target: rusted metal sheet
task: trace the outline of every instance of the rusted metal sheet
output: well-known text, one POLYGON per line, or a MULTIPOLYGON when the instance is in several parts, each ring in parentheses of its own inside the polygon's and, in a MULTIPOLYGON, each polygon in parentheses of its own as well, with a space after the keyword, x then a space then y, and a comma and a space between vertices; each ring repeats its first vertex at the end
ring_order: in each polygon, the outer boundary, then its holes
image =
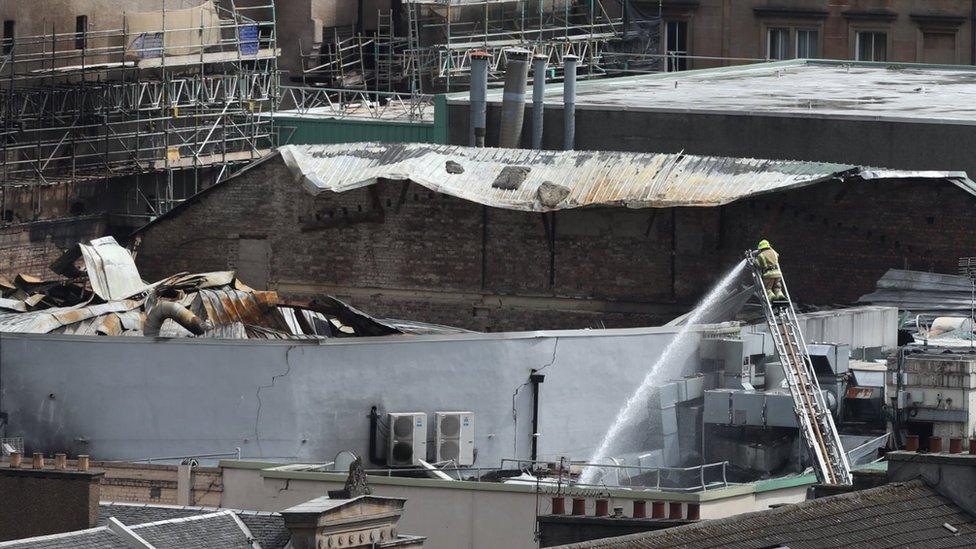
MULTIPOLYGON (((122 300, 94 305, 83 304, 71 307, 52 308, 39 311, 33 311, 24 313, 0 314, 0 332, 49 333, 63 327, 85 322, 90 323, 102 323, 101 317, 110 313, 127 312, 141 306, 142 300, 122 300)), ((74 330, 87 330, 82 326, 76 326, 74 330)))
MULTIPOLYGON (((143 335, 145 330, 156 336, 156 330, 146 330, 146 313, 167 302, 179 304, 210 325, 200 337, 223 339, 315 339, 350 336, 373 336, 420 332, 427 326, 420 323, 408 324, 402 329, 371 317, 327 295, 310 303, 284 303, 276 292, 254 290, 237 280, 234 272, 226 271, 193 274, 181 273, 152 284, 144 284, 129 252, 108 237, 73 247, 52 265, 61 272, 80 275, 73 281, 46 281, 26 275, 18 276, 15 282, 0 280, 0 332, 45 333, 120 336, 143 335), (85 272, 74 267, 78 258, 85 258, 85 272), (140 295, 140 299, 113 299, 109 296, 130 295, 140 295), (89 280, 95 294, 85 289, 84 277, 89 280), (65 302, 71 305, 55 307, 65 302)), ((164 318, 157 337, 193 337, 189 331, 171 318, 164 318)), ((441 333, 452 329, 438 326, 434 331, 441 333)))
POLYGON ((551 151, 465 147, 431 144, 351 143, 335 145, 286 146, 281 149, 282 158, 311 193, 343 192, 374 184, 380 180, 411 181, 435 191, 493 207, 529 211, 550 211, 600 205, 635 208, 698 207, 718 206, 752 196, 788 190, 829 180, 888 179, 936 179, 950 181, 972 193, 975 186, 963 172, 922 172, 866 169, 853 165, 740 158, 708 157, 680 154, 654 154, 598 151, 551 151), (513 165, 520 168, 519 185, 494 185, 513 165))

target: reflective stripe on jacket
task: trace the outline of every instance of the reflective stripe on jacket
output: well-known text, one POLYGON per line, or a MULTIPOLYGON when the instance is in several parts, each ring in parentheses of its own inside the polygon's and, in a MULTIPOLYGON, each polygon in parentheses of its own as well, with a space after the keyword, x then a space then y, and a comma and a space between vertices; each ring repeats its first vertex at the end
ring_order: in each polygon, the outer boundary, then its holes
POLYGON ((779 266, 778 259, 778 253, 770 247, 760 252, 757 257, 757 261, 760 267, 763 277, 769 278, 780 277, 782 276, 779 266))

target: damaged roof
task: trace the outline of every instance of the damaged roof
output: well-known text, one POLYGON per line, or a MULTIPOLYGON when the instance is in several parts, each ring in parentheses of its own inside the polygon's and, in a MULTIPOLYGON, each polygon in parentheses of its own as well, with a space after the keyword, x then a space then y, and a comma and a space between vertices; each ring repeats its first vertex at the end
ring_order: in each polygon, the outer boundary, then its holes
POLYGON ((110 236, 72 247, 52 264, 52 271, 67 278, 45 281, 20 274, 13 282, 0 278, 0 332, 83 335, 138 336, 158 333, 158 337, 198 337, 222 339, 313 339, 408 334, 459 333, 467 330, 416 322, 377 319, 330 296, 323 296, 311 301, 283 301, 275 291, 257 291, 238 280, 234 272, 180 273, 150 284, 143 281, 129 251, 121 246, 110 236), (166 316, 151 331, 148 327, 153 309, 162 303, 174 303, 186 316, 166 316), (84 268, 76 263, 83 259, 84 268))
POLYGON ((283 160, 310 193, 316 195, 327 191, 339 193, 375 184, 382 180, 411 181, 431 190, 497 208, 542 212, 593 206, 614 206, 636 208, 700 207, 718 206, 756 195, 789 190, 830 180, 928 179, 950 181, 976 197, 976 185, 962 172, 875 170, 854 165, 686 155, 596 151, 547 151, 520 149, 476 148, 435 144, 353 143, 349 144, 287 146, 280 149, 283 160))

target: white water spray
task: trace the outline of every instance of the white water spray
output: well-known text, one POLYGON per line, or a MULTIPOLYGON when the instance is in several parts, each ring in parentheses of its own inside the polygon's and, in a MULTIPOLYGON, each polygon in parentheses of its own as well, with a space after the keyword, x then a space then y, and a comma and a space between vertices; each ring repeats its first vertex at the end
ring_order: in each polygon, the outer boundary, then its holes
MULTIPOLYGON (((712 289, 690 314, 681 328, 675 335, 644 378, 641 384, 621 409, 612 425, 605 435, 597 451, 589 461, 593 463, 603 463, 622 429, 633 422, 637 413, 642 408, 638 405, 646 400, 649 390, 656 385, 662 369, 666 364, 682 364, 687 360, 688 351, 692 350, 687 343, 692 329, 724 294, 726 288, 738 278, 746 264, 744 259, 725 275, 712 289)), ((597 465, 584 468, 579 480, 580 484, 592 484, 600 469, 597 465)))

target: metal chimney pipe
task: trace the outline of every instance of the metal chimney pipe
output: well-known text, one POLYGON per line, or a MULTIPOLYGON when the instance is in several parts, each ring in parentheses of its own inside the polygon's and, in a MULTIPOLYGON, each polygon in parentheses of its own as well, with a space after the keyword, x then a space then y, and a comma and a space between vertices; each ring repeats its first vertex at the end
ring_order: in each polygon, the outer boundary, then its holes
POLYGON ((469 145, 473 147, 484 147, 486 131, 486 105, 489 53, 482 51, 478 51, 470 53, 471 61, 470 115, 469 145))
POLYGON ((538 150, 542 150, 542 143, 544 119, 544 99, 546 75, 547 56, 543 55, 535 55, 533 63, 533 105, 532 148, 538 150))
POLYGON ((573 55, 566 55, 564 58, 564 76, 563 99, 564 121, 564 150, 573 150, 575 146, 575 119, 576 87, 577 57, 573 55))
POLYGON ((506 66, 500 129, 499 136, 499 148, 518 148, 524 119, 525 101, 525 91, 528 74, 530 51, 522 49, 508 49, 506 53, 506 66))

